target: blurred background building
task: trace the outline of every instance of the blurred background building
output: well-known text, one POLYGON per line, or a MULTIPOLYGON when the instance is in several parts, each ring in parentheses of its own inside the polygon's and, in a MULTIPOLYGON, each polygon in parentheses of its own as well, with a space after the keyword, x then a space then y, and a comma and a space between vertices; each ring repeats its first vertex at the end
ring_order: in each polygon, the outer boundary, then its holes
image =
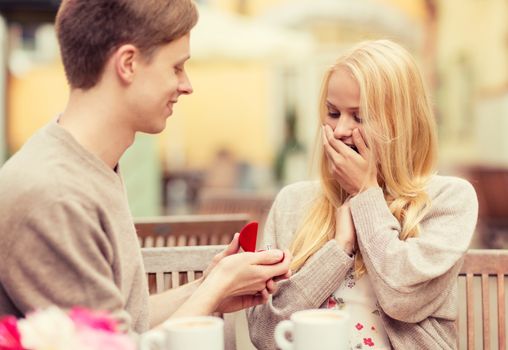
MULTIPOLYGON (((218 202, 206 202, 218 197, 252 202, 256 197, 260 202, 259 216, 266 212, 274 195, 283 184, 314 177, 311 164, 317 129, 318 96, 323 72, 344 48, 364 39, 388 38, 401 43, 417 57, 430 87, 439 124, 440 152, 440 170, 442 174, 459 174, 472 180, 480 198, 481 221, 476 246, 508 247, 508 139, 505 135, 508 131, 508 1, 502 0, 200 0, 200 22, 191 35, 192 58, 187 67, 195 93, 181 99, 161 136, 140 135, 121 163, 126 181, 132 210, 135 216, 202 212, 213 209, 220 210, 218 202)), ((68 91, 52 23, 59 1, 0 0, 0 42, 2 46, 0 83, 0 164, 21 146, 31 134, 63 110, 68 91)))

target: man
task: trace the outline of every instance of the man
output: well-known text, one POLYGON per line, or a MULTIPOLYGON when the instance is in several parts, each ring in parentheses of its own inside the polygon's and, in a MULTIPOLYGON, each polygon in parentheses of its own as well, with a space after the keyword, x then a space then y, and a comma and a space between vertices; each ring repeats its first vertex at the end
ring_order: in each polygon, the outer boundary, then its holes
POLYGON ((118 166, 119 158, 133 142, 137 132, 157 133, 162 131, 179 97, 193 92, 184 67, 189 57, 189 34, 197 20, 197 10, 191 0, 63 0, 56 19, 56 25, 63 63, 71 91, 67 106, 60 116, 37 133, 0 169, 0 313, 21 316, 34 309, 52 304, 67 308, 77 305, 112 311, 127 331, 143 332, 159 324, 171 316, 208 314, 214 311, 231 311, 266 302, 269 293, 275 290, 273 277, 288 274, 289 256, 278 250, 264 252, 235 254, 239 250, 237 236, 223 253, 216 257, 202 279, 177 289, 149 298, 137 239, 118 166))

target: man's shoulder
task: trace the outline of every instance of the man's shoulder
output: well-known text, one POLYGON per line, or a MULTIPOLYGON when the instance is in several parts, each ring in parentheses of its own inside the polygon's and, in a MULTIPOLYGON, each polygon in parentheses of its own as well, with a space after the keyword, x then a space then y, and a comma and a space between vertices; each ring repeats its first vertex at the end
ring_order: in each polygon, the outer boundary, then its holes
POLYGON ((57 160, 59 151, 54 141, 46 135, 45 128, 39 130, 24 143, 21 148, 14 153, 0 168, 0 177, 9 181, 15 181, 17 178, 22 179, 33 174, 38 176, 50 170, 44 167, 50 163, 47 162, 57 160))
POLYGON ((43 150, 31 147, 23 147, 7 161, 0 170, 0 191, 3 193, 28 193, 35 196, 34 199, 46 193, 51 193, 55 190, 59 191, 66 187, 66 181, 62 181, 63 163, 43 150))
POLYGON ((36 132, 0 169, 0 188, 7 191, 12 190, 18 192, 35 192, 39 195, 46 192, 53 193, 56 189, 61 191, 80 186, 76 178, 82 178, 85 173, 87 164, 82 159, 79 153, 69 146, 68 142, 64 142, 54 135, 55 133, 51 131, 54 125, 49 124, 36 132))
POLYGON ((37 210, 42 212, 43 210, 47 209, 57 202, 72 201, 72 198, 77 198, 76 194, 81 191, 77 185, 72 185, 71 181, 61 181, 62 177, 54 172, 49 172, 43 168, 38 171, 33 169, 27 169, 17 175, 15 171, 5 171, 0 174, 0 191, 2 195, 0 199, 0 211, 5 211, 10 218, 16 218, 21 219, 30 213, 37 210))
POLYGON ((79 165, 73 164, 63 157, 59 157, 53 146, 46 148, 41 144, 28 142, 0 168, 0 207, 0 211, 7 213, 9 218, 20 218, 34 210, 41 210, 57 202, 78 200, 85 201, 90 197, 86 187, 80 180, 84 176, 83 172, 79 172, 79 165))

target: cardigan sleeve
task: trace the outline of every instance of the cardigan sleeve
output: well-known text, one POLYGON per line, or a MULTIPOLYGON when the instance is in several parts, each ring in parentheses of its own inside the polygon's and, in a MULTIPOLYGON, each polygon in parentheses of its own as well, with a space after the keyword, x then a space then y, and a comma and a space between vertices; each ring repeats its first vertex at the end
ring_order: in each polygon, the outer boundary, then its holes
POLYGON ((456 178, 448 178, 447 183, 433 196, 430 210, 423 219, 419 236, 403 240, 399 239, 401 227, 397 219, 391 214, 380 188, 371 188, 353 197, 350 202, 352 214, 357 234, 358 244, 379 303, 384 312, 389 316, 403 322, 416 323, 434 314, 444 302, 453 288, 464 255, 470 243, 476 225, 478 206, 475 190, 467 181, 456 178))
MULTIPOLYGON (((267 304, 255 306, 247 311, 247 315, 251 340, 257 349, 275 349, 274 334, 275 327, 281 320, 288 319, 291 314, 299 310, 314 308, 319 308, 323 303, 338 287, 347 272, 352 265, 353 261, 333 240, 328 242, 312 256, 308 260, 300 270, 292 275, 289 279, 278 282, 278 290, 267 304)), ((287 198, 282 191, 277 197, 265 224, 264 238, 265 244, 270 244, 275 248, 283 249, 288 248, 279 244, 279 238, 285 228, 280 225, 285 221, 301 219, 298 215, 291 214, 291 218, 287 218, 288 212, 283 209, 289 201, 293 201, 297 198, 287 198)))

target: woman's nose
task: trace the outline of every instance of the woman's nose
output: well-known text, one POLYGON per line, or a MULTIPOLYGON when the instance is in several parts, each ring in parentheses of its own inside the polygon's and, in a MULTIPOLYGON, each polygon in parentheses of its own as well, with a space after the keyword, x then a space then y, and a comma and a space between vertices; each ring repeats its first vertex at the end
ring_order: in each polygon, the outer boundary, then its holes
POLYGON ((334 129, 334 137, 337 139, 341 139, 352 136, 353 124, 349 119, 348 121, 349 118, 345 116, 342 116, 337 122, 334 129))

